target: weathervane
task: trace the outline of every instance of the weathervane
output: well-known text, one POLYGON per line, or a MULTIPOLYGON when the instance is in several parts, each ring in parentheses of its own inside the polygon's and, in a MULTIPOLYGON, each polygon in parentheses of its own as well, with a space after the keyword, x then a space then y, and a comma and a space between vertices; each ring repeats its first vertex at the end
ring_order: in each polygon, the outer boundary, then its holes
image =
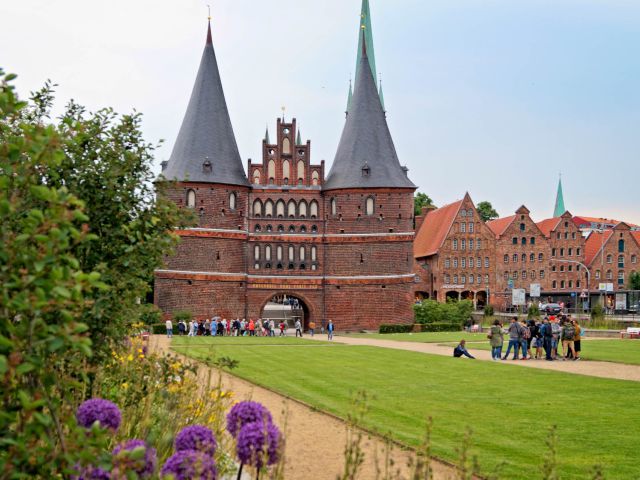
POLYGON ((210 22, 211 18, 211 9, 210 4, 207 4, 208 12, 208 19, 210 22))

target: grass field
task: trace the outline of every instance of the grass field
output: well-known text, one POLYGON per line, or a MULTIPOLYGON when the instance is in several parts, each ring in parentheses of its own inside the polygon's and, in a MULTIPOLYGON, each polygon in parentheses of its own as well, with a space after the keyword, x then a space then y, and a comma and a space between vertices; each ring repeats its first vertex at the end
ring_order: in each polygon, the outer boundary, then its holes
MULTIPOLYGON (((467 361, 454 358, 372 347, 321 345, 316 348, 292 345, 288 348, 253 348, 240 345, 217 345, 212 341, 210 346, 177 346, 176 351, 198 358, 228 356, 240 362, 234 374, 344 418, 350 412, 351 398, 356 391, 365 390, 370 398, 370 410, 364 421, 364 426, 416 447, 422 439, 426 416, 434 418, 433 451, 435 456, 451 461, 457 458, 456 450, 467 426, 473 429, 473 453, 477 455, 484 472, 489 474, 501 461, 506 461, 501 478, 518 479, 537 478, 546 452, 545 441, 548 429, 553 423, 558 425, 558 454, 561 479, 587 479, 594 463, 604 465, 606 479, 638 479, 639 454, 637 444, 637 433, 640 428, 640 410, 636 402, 640 395, 640 383, 605 379, 518 367, 500 363, 467 361)), ((332 444, 329 448, 343 448, 332 444)))
POLYGON ((279 337, 250 337, 248 336, 244 337, 222 336, 208 337, 200 336, 196 337, 178 336, 174 336, 172 342, 172 347, 181 346, 207 346, 211 345, 216 346, 291 346, 296 345, 319 346, 326 344, 333 345, 328 342, 320 342, 303 338, 297 338, 293 336, 279 337))
MULTIPOLYGON (((581 345, 581 359, 585 360, 602 361, 621 363, 636 365, 640 365, 640 341, 636 340, 582 340, 581 345)), ((471 342, 467 343, 467 348, 471 350, 475 349, 482 350, 491 350, 487 339, 486 341, 473 343, 471 342)), ((446 342, 442 345, 453 346, 457 345, 457 342, 446 342)), ((506 352, 507 340, 503 348, 503 354, 506 352)))
POLYGON ((348 334, 349 337, 367 338, 381 340, 389 340, 409 342, 430 343, 458 342, 462 339, 469 341, 481 341, 487 339, 486 333, 470 333, 461 331, 459 332, 438 332, 408 333, 380 334, 375 333, 371 334, 348 334))

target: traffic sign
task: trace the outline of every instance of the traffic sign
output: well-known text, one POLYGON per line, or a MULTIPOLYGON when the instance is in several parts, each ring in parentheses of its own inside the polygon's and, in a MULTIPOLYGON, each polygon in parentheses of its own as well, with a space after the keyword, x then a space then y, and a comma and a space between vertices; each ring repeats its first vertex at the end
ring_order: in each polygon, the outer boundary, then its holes
POLYGON ((508 282, 508 287, 509 289, 513 289, 514 285, 514 283, 513 279, 509 279, 508 282))

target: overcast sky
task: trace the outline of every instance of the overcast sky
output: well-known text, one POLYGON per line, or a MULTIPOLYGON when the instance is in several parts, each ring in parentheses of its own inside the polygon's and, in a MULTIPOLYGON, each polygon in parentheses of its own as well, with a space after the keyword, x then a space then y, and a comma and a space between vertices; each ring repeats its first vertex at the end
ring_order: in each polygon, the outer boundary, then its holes
MULTIPOLYGON (((460 198, 468 190, 475 201, 490 200, 502 216, 512 214, 522 203, 529 207, 535 220, 552 216, 558 174, 562 171, 566 206, 573 214, 614 217, 640 224, 640 0, 370 0, 377 67, 382 76, 388 119, 400 160, 410 168, 409 177, 440 206, 460 198)), ((144 113, 144 130, 148 141, 166 140, 157 152, 156 165, 169 156, 190 95, 205 40, 207 0, 0 0, 0 68, 20 75, 16 85, 23 97, 49 79, 59 84, 57 97, 60 107, 72 98, 92 109, 110 105, 123 114, 136 109, 144 113)), ((258 159, 266 123, 272 132, 281 107, 286 105, 286 115, 297 117, 304 138, 312 141, 312 161, 332 162, 342 128, 349 77, 354 73, 360 6, 360 0, 212 0, 213 36, 227 100, 244 165, 247 158, 258 159)))

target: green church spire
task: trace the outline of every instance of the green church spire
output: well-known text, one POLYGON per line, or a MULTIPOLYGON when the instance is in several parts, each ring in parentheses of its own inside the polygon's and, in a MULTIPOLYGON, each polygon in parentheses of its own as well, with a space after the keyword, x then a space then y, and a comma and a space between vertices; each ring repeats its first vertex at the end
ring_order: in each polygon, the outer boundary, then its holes
POLYGON ((265 136, 264 141, 265 139, 266 144, 270 144, 269 133, 268 128, 268 124, 266 128, 265 136))
POLYGON ((558 185, 557 193, 554 212, 554 217, 559 217, 563 215, 566 211, 564 203, 562 186, 561 177, 560 177, 558 185))
POLYGON ((372 25, 369 4, 369 0, 363 0, 362 2, 359 37, 358 50, 356 69, 356 78, 357 78, 363 49, 362 47, 363 37, 360 32, 364 29, 364 40, 366 44, 366 50, 369 63, 374 79, 377 78, 374 50, 372 25))
POLYGON ((302 145, 301 136, 300 128, 299 130, 298 128, 297 134, 296 145, 302 145))
POLYGON ((349 86, 348 97, 346 111, 347 115, 350 109, 352 100, 353 93, 352 84, 351 80, 350 79, 349 86))
POLYGON ((382 87, 382 82, 380 78, 379 87, 379 95, 382 107, 385 112, 386 112, 385 104, 384 101, 384 97, 382 87))

